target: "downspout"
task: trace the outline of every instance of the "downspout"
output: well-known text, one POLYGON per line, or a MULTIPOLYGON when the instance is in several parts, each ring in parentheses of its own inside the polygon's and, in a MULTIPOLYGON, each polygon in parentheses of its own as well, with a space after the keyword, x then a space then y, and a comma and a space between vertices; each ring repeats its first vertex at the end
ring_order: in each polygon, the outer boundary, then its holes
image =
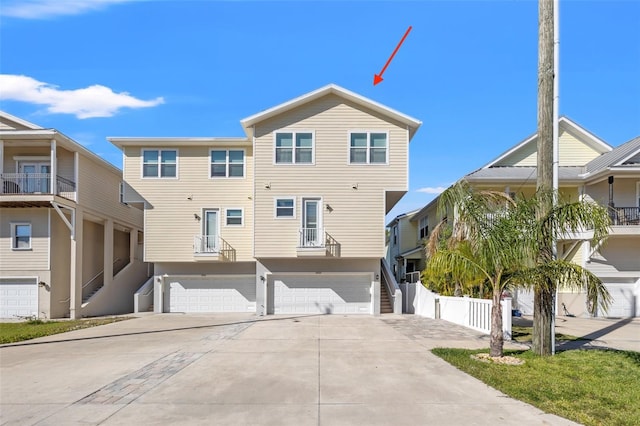
MULTIPOLYGON (((553 22, 554 34, 553 68, 553 105, 552 109, 553 117, 553 165, 552 169, 553 189, 554 193, 553 198, 553 202, 554 208, 557 204, 557 193, 559 190, 559 179, 558 175, 559 163, 559 43, 559 0, 554 0, 553 4, 554 16, 554 24, 553 22)), ((555 355, 555 318, 557 310, 558 288, 556 284, 556 289, 552 306, 551 343, 551 353, 555 355)), ((553 259, 557 259, 557 241, 552 241, 553 259)))

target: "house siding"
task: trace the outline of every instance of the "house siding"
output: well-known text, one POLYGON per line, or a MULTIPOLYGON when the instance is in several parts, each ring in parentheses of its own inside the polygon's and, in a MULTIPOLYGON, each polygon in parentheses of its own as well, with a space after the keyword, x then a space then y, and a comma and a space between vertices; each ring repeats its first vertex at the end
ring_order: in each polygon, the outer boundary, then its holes
POLYGON ((407 179, 408 141, 406 129, 398 123, 387 120, 375 113, 355 106, 334 95, 328 95, 290 112, 259 123, 255 129, 256 182, 255 205, 256 222, 255 257, 295 257, 302 217, 302 197, 322 197, 324 230, 340 243, 342 257, 384 257, 385 190, 407 191, 407 179), (314 131, 315 165, 274 165, 274 132, 281 130, 314 131), (349 131, 388 131, 388 165, 349 165, 349 131), (274 198, 296 196, 296 219, 274 219, 274 198))
POLYGON ((203 209, 219 209, 220 227, 220 236, 236 250, 236 261, 252 260, 253 215, 252 210, 253 182, 253 157, 251 147, 247 145, 237 146, 215 146, 215 149, 245 149, 245 177, 210 179, 210 151, 214 146, 181 146, 169 149, 178 149, 178 179, 141 179, 141 147, 125 147, 125 179, 129 186, 145 200, 145 260, 151 262, 194 262, 194 236, 203 234, 203 209), (243 226, 226 226, 224 214, 227 208, 243 208, 243 226), (193 215, 198 215, 199 220, 193 215))
POLYGON ((605 241, 599 251, 595 253, 585 267, 599 277, 616 277, 621 276, 640 277, 640 262, 638 256, 638 244, 639 240, 637 236, 612 236, 605 241))
MULTIPOLYGON (((636 186, 640 179, 636 178, 618 178, 620 177, 614 179, 613 188, 613 200, 616 207, 636 207, 638 202, 636 198, 636 186)), ((606 179, 597 183, 587 187, 586 192, 593 200, 603 205, 608 205, 609 199, 609 185, 606 179)))
POLYGON ((48 209, 32 208, 11 209, 3 208, 0 211, 0 271, 33 270, 49 270, 49 236, 48 213, 48 209), (13 250, 11 236, 11 223, 17 222, 30 223, 32 233, 30 250, 13 250))

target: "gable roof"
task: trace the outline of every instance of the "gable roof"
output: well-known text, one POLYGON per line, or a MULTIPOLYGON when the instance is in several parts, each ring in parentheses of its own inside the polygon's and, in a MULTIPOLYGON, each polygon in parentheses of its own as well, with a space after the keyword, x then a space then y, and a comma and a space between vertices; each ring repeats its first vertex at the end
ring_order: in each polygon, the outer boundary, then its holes
POLYGON ((4 111, 0 111, 0 129, 19 130, 31 129, 35 130, 43 128, 37 125, 10 114, 4 111))
POLYGON ((633 139, 594 159, 586 165, 586 172, 590 174, 612 167, 625 165, 624 163, 640 153, 640 136, 633 139))
MULTIPOLYGON (((582 141, 598 152, 603 153, 611 151, 613 147, 565 116, 559 117, 559 126, 565 130, 571 130, 583 136, 582 141)), ((533 143, 537 143, 537 132, 536 132, 508 150, 504 152, 494 159, 480 168, 483 169, 493 167, 501 161, 522 149, 533 143)))
POLYGON ((331 94, 335 95, 359 105, 372 110, 407 125, 409 129, 409 139, 411 139, 416 131, 421 126, 422 122, 414 118, 369 99, 334 84, 330 84, 323 87, 268 109, 241 120, 241 124, 248 136, 252 138, 252 126, 267 119, 291 110, 325 96, 331 94))

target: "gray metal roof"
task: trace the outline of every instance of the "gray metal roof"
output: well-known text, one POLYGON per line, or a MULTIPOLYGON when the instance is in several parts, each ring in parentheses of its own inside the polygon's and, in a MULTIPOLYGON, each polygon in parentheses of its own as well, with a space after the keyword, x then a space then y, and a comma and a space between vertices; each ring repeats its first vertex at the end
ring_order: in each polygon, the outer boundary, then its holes
MULTIPOLYGON (((504 166, 506 167, 492 167, 480 169, 465 176, 466 179, 470 181, 495 180, 531 181, 535 183, 537 176, 536 167, 504 166)), ((574 167, 560 166, 558 176, 559 180, 577 180, 581 179, 581 175, 584 171, 584 167, 574 167)))
POLYGON ((600 156, 589 162, 586 166, 586 172, 591 173, 601 170, 614 165, 637 152, 640 151, 640 136, 635 138, 615 148, 611 151, 600 156))

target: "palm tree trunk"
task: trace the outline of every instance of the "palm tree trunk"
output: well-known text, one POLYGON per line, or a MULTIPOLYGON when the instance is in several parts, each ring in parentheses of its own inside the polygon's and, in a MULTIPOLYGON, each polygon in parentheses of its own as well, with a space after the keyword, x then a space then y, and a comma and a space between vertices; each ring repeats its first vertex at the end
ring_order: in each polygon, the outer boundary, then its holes
POLYGON ((503 334, 502 313, 501 298, 502 290, 494 288, 492 297, 491 320, 490 347, 490 356, 495 357, 499 357, 503 356, 504 338, 503 334))
MULTIPOLYGON (((553 190, 553 68, 554 36, 553 18, 554 14, 553 5, 553 0, 539 0, 538 87, 538 101, 537 120, 538 124, 537 139, 537 187, 539 191, 547 192, 553 190)), ((532 350, 539 355, 551 355, 551 328, 553 311, 552 307, 554 289, 552 285, 547 288, 536 288, 534 294, 534 316, 532 350)), ((552 197, 542 197, 546 202, 541 203, 538 217, 545 217, 552 207, 552 197)), ((542 260, 551 252, 552 244, 551 233, 548 233, 550 241, 542 241, 540 256, 542 260)))

